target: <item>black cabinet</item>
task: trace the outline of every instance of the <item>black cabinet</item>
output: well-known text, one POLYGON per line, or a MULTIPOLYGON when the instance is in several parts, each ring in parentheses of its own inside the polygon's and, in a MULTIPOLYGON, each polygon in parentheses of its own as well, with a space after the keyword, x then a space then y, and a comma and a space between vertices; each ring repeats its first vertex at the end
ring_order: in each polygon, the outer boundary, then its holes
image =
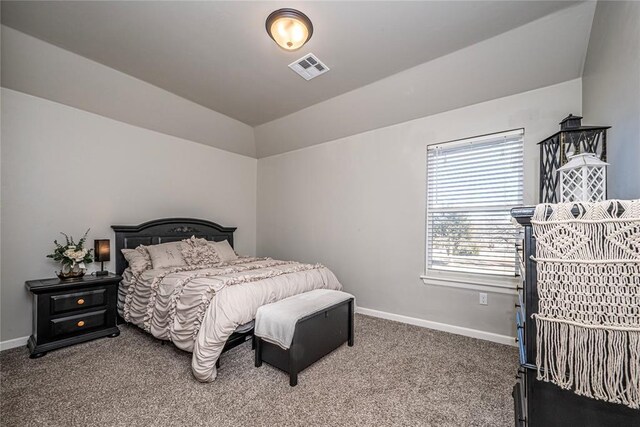
POLYGON ((116 323, 117 287, 122 278, 116 275, 110 274, 106 276, 86 276, 78 280, 70 281, 62 281, 58 279, 47 279, 27 281, 25 286, 33 295, 33 332, 28 341, 28 346, 32 358, 41 357, 48 351, 105 336, 114 337, 120 335, 116 323))
POLYGON ((538 380, 536 365, 536 325, 531 315, 538 312, 537 274, 535 262, 531 258, 535 253, 535 239, 530 221, 534 211, 533 207, 513 208, 511 214, 524 228, 524 241, 520 251, 522 285, 518 287, 518 299, 516 315, 517 338, 519 349, 520 367, 516 376, 517 381, 513 389, 515 425, 519 427, 640 427, 640 410, 635 410, 623 405, 611 403, 578 395, 570 390, 564 390, 552 383, 538 380))

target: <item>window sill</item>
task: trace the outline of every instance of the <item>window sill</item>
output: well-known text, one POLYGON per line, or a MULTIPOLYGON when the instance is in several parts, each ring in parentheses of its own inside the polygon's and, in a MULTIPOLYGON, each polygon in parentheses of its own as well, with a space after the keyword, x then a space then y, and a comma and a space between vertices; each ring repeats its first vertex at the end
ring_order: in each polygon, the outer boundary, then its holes
POLYGON ((517 295, 517 286, 522 283, 521 278, 517 277, 512 278, 508 277, 493 276, 481 277, 474 275, 457 274, 453 273, 444 274, 439 272, 434 272, 430 271, 420 277, 426 285, 458 288, 486 292, 517 295))

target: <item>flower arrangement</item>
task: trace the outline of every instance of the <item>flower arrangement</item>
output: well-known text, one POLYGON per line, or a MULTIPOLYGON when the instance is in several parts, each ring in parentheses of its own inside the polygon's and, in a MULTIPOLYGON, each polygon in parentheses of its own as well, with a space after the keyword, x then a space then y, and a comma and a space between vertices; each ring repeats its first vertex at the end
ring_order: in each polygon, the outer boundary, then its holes
POLYGON ((61 263, 62 267, 62 271, 57 273, 61 279, 78 278, 84 276, 85 264, 93 262, 93 258, 92 249, 85 249, 84 246, 89 230, 87 230, 81 239, 75 244, 73 237, 61 232, 66 240, 66 244, 62 245, 56 240, 54 240, 55 248, 52 254, 46 256, 61 263))

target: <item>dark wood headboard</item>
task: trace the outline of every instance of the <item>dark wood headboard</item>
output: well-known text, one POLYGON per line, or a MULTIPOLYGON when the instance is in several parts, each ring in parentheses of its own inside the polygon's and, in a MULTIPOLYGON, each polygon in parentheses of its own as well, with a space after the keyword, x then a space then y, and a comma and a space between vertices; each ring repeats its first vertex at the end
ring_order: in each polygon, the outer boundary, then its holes
POLYGON ((233 248, 233 234, 237 227, 223 227, 216 223, 206 220, 186 218, 167 218, 149 221, 139 225, 133 226, 112 225, 111 227, 115 232, 115 246, 116 274, 122 274, 128 265, 121 251, 123 249, 134 249, 140 245, 150 245, 183 240, 194 236, 213 241, 219 241, 228 240, 233 248))

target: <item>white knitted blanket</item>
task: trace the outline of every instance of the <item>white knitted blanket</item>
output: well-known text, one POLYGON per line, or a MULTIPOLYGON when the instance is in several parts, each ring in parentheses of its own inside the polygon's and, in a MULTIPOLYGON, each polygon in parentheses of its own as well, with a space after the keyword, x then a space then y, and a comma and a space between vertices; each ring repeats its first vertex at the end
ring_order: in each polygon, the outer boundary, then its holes
POLYGON ((255 335, 284 349, 289 349, 292 343, 297 322, 301 319, 312 314, 322 311, 341 302, 356 298, 352 295, 341 291, 327 289, 317 289, 295 295, 270 304, 263 305, 257 310, 254 333, 255 335))
POLYGON ((576 394, 626 405, 632 408, 640 408, 640 201, 611 200, 598 203, 541 204, 537 206, 531 221, 536 239, 536 253, 539 305, 538 313, 533 315, 537 328, 537 357, 538 379, 552 382, 565 389, 573 389, 576 394), (577 216, 572 213, 572 208, 577 208, 579 212, 577 216))

